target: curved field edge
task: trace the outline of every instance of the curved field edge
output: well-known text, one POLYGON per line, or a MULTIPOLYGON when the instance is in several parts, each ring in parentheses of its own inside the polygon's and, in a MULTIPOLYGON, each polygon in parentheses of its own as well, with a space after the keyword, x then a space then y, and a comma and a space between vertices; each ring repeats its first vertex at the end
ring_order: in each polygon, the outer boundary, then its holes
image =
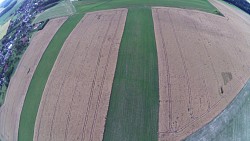
POLYGON ((27 93, 25 99, 23 107, 21 114, 19 127, 18 132, 18 140, 21 141, 32 141, 33 139, 35 121, 36 119, 37 113, 42 95, 44 89, 49 75, 51 71, 55 61, 62 47, 64 42, 68 36, 83 16, 83 15, 80 14, 69 17, 65 22, 60 28, 55 35, 44 53, 39 63, 33 76, 27 93))
POLYGON ((200 129, 185 139, 185 141, 190 141, 197 140, 195 141, 208 140, 233 140, 242 139, 242 133, 244 133, 244 139, 249 139, 249 134, 245 131, 249 131, 249 129, 250 123, 249 117, 250 113, 249 111, 250 103, 250 78, 245 85, 239 93, 227 107, 215 118, 210 122, 200 129), (234 134, 233 127, 234 127, 238 127, 234 134), (234 138, 236 137, 241 137, 239 138, 234 138))
POLYGON ((34 23, 49 19, 49 18, 53 18, 70 15, 74 13, 80 13, 91 12, 101 10, 113 9, 118 8, 142 7, 159 6, 174 7, 188 9, 193 9, 202 11, 215 14, 222 15, 212 4, 207 1, 209 0, 155 0, 128 0, 124 1, 120 0, 82 0, 80 1, 75 1, 71 2, 63 1, 59 4, 49 9, 38 15, 36 19, 35 18, 34 23), (66 10, 62 8, 66 8, 68 10, 66 10))
MULTIPOLYGON (((249 140, 250 138, 250 117, 249 119, 250 113, 249 109, 250 107, 250 79, 248 79, 248 81, 243 88, 229 105, 227 106, 228 110, 223 111, 221 114, 225 113, 222 115, 221 119, 224 118, 224 122, 223 126, 219 129, 218 130, 217 128, 218 132, 212 134, 212 136, 208 138, 208 139, 216 141, 226 141, 245 140, 249 140), (225 112, 228 111, 228 113, 225 112)), ((226 17, 230 17, 231 13, 236 14, 239 19, 236 20, 241 20, 246 23, 249 23, 249 18, 248 20, 249 15, 243 11, 233 5, 231 5, 225 2, 220 0, 218 1, 210 0, 216 7, 220 9, 223 14, 225 14, 226 17), (220 7, 223 6, 224 8, 220 7)), ((203 132, 199 131, 201 133, 195 133, 188 138, 194 138, 203 132)), ((203 131, 207 133, 211 134, 210 131, 203 131)), ((219 120, 219 115, 218 118, 219 120)))
POLYGON ((238 103, 236 102, 240 100, 242 101, 233 109, 232 114, 232 119, 230 120, 226 120, 229 122, 224 126, 226 127, 222 128, 221 132, 217 133, 215 137, 211 140, 218 141, 242 140, 246 141, 250 139, 250 117, 250 110, 249 112, 250 106, 250 90, 249 85, 250 87, 250 82, 248 82, 245 87, 242 91, 246 91, 243 98, 242 94, 243 96, 243 92, 241 92, 239 98, 238 96, 232 104, 238 103))
POLYGON ((183 0, 146 0, 148 1, 142 0, 128 0, 124 1, 118 0, 104 0, 91 4, 84 4, 84 1, 79 1, 73 2, 77 12, 81 12, 92 11, 109 9, 118 8, 130 8, 130 7, 134 8, 139 7, 144 7, 159 6, 174 7, 188 9, 193 9, 216 14, 220 14, 218 10, 210 3, 209 4, 208 0, 191 0, 187 1, 183 0))
MULTIPOLYGON (((53 66, 57 56, 63 44, 69 34, 80 20, 83 15, 76 14, 70 17, 59 30, 50 44, 48 48, 45 52, 32 79, 25 101, 21 116, 21 119, 19 127, 18 140, 25 141, 33 140, 34 128, 35 121, 42 94, 47 81, 48 77, 53 66), (57 46, 59 43, 61 46, 57 46)), ((217 9, 210 4, 207 0, 194 0, 186 2, 185 0, 181 0, 175 1, 171 0, 167 1, 159 0, 154 1, 152 0, 146 2, 142 0, 131 1, 133 0, 126 1, 122 1, 112 0, 110 1, 102 1, 97 3, 87 4, 82 5, 80 2, 74 2, 76 9, 77 13, 83 13, 93 11, 109 9, 113 8, 128 7, 138 8, 154 6, 166 6, 183 8, 194 9, 204 11, 211 13, 218 13, 217 9)), ((154 126, 158 127, 158 120, 157 118, 157 124, 154 126)), ((158 113, 156 117, 158 118, 158 113)))
POLYGON ((156 141, 158 137, 157 130, 158 132, 158 122, 159 100, 158 70, 156 45, 154 35, 153 22, 151 8, 139 8, 135 9, 129 9, 121 44, 120 46, 117 65, 114 79, 112 89, 109 107, 103 141, 116 141, 121 139, 131 141, 156 141))

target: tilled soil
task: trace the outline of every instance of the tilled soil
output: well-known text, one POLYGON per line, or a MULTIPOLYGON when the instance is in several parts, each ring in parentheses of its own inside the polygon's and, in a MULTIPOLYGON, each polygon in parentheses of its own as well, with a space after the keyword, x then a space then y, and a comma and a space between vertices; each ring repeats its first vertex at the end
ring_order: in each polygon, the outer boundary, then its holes
POLYGON ((0 110, 0 139, 8 141, 17 141, 19 123, 21 112, 26 94, 31 80, 35 70, 43 54, 51 40, 61 25, 65 22, 67 18, 63 17, 64 18, 59 18, 50 20, 44 28, 44 29, 36 33, 31 42, 20 61, 15 73, 12 77, 7 91, 5 101, 0 110))
MULTIPOLYGON (((246 39, 246 34, 241 32, 238 26, 236 26, 225 17, 210 14, 193 10, 188 10, 173 8, 156 7, 152 9, 153 13, 154 25, 157 47, 159 72, 159 92, 160 98, 159 121, 159 141, 168 140, 180 140, 197 130, 210 121, 224 109, 239 92, 249 78, 250 74, 250 61, 250 50, 248 42, 246 39)), ((250 30, 248 28, 244 30, 250 30)))
POLYGON ((87 13, 75 28, 65 42, 54 65, 44 90, 36 121, 34 139, 36 141, 56 141, 81 140, 92 141, 102 140, 111 91, 117 60, 118 52, 127 14, 127 9, 117 9, 115 10, 110 10, 87 13))

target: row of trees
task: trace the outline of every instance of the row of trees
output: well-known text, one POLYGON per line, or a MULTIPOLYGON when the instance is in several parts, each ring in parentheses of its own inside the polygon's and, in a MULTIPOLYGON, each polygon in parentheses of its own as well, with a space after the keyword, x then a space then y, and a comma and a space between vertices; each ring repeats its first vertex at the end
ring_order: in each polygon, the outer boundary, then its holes
POLYGON ((60 0, 48 0, 46 1, 41 5, 40 6, 42 10, 45 10, 56 5, 56 3, 57 5, 60 0))

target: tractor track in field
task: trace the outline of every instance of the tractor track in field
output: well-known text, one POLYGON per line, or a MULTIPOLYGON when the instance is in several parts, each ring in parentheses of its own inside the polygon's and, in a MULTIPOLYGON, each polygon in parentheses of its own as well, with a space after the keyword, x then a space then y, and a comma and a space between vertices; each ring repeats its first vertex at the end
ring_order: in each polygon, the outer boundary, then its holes
MULTIPOLYGON (((164 64, 166 64, 166 68, 167 82, 167 90, 168 88, 167 92, 169 100, 168 99, 169 107, 169 125, 168 125, 170 130, 169 132, 173 131, 172 130, 171 124, 172 122, 172 116, 171 118, 172 114, 171 115, 172 111, 172 106, 171 91, 171 83, 169 70, 168 59, 168 54, 166 50, 166 46, 165 41, 163 37, 162 28, 160 21, 159 24, 159 28, 162 44, 162 49, 164 52, 166 63, 164 64)), ((160 20, 160 16, 159 18, 158 10, 156 10, 157 18, 159 22, 160 20)))
MULTIPOLYGON (((78 75, 77 79, 78 77, 76 84, 77 84, 75 90, 74 88, 74 93, 70 103, 69 109, 68 112, 69 110, 69 115, 68 115, 66 127, 65 134, 65 139, 64 140, 66 141, 67 140, 68 128, 69 123, 71 115, 72 104, 75 96, 76 92, 75 93, 77 86, 78 88, 79 78, 81 76, 79 76, 81 73, 78 75)), ((83 70, 83 65, 84 65, 86 60, 87 54, 86 54, 81 62, 83 62, 81 65, 81 70, 83 70)), ((91 40, 91 41, 87 48, 87 53, 89 50, 89 45, 92 45, 93 40, 91 40)), ((97 31, 94 36, 95 36, 99 33, 97 31)), ((99 31, 99 30, 100 29, 96 30, 99 31)))
MULTIPOLYGON (((41 122, 41 120, 39 120, 38 128, 37 141, 39 137, 39 133, 41 122)), ((43 94, 45 95, 45 102, 47 102, 48 94, 48 93, 43 94)), ((42 112, 41 113, 42 116, 44 111, 44 106, 46 105, 43 105, 41 109, 42 112)), ((59 64, 63 61, 61 60, 57 61, 59 62, 59 64)), ((86 19, 87 19, 88 15, 86 15, 85 19, 83 21, 86 19)), ((70 66, 69 64, 67 71, 68 70, 70 66)), ((80 41, 79 43, 79 40, 77 44, 79 45, 80 41)), ((71 63, 73 59, 72 57, 71 61, 71 63)), ((64 78, 67 76, 65 75, 64 75, 64 78)), ((52 125, 51 127, 51 132, 52 130, 52 125)), ((59 95, 58 98, 56 99, 59 99, 59 95)), ((87 27, 86 31, 88 29, 87 27)), ((63 49, 62 51, 64 51, 63 49)), ((66 79, 64 79, 62 79, 64 80, 66 79)), ((75 51, 76 53, 76 50, 75 51)), ((61 88, 60 89, 61 91, 61 88)))
POLYGON ((114 74, 116 62, 116 58, 118 54, 118 48, 113 48, 119 45, 121 38, 123 29, 125 22, 127 10, 125 9, 119 9, 115 10, 110 10, 87 13, 81 23, 74 29, 66 41, 59 55, 51 73, 45 89, 45 93, 42 99, 36 123, 37 123, 34 139, 39 140, 64 140, 95 140, 101 138, 104 129, 105 113, 107 109, 108 98, 111 92, 111 81, 114 74), (52 94, 53 91, 58 91, 55 98, 52 94), (51 110, 47 110, 50 106, 55 107, 51 110), (64 63, 67 63, 66 68, 65 67, 64 63), (82 28, 83 31, 77 30, 82 28), (71 50, 70 54, 67 50, 71 50), (68 48, 72 46, 73 49, 68 48), (90 136, 86 136, 87 133, 90 136), (66 57, 67 55, 70 60, 66 57), (61 122, 64 124, 59 124, 61 122))
MULTIPOLYGON (((82 130, 82 135, 81 140, 84 140, 85 130, 88 119, 90 106, 92 102, 93 95, 93 91, 95 86, 95 83, 97 74, 98 68, 100 64, 101 53, 103 48, 103 45, 107 37, 107 35, 110 29, 111 25, 111 24, 113 21, 114 16, 113 16, 110 23, 109 24, 108 28, 104 36, 101 47, 100 48, 98 58, 97 65, 96 63, 94 74, 94 78, 92 82, 91 88, 90 95, 88 102, 87 107, 86 115, 84 119, 84 124, 82 130)), ((98 105, 98 102, 97 103, 98 105)), ((94 119, 95 121, 95 118, 94 119)))
POLYGON ((170 76, 171 82, 167 79, 159 78, 160 90, 159 134, 159 140, 181 140, 212 120, 215 116, 219 114, 241 89, 249 76, 250 72, 246 69, 250 64, 241 58, 248 57, 249 50, 247 47, 247 43, 244 39, 244 33, 238 32, 236 27, 226 18, 205 13, 193 10, 186 10, 175 8, 169 8, 157 7, 153 8, 154 22, 158 54, 159 66, 159 72, 160 76, 170 76), (164 90, 170 86, 171 96, 164 90), (170 98, 171 103, 163 102, 170 98), (166 59, 166 51, 169 57, 166 59), (234 34, 235 31, 240 34, 234 34))
POLYGON ((0 135, 2 139, 7 140, 17 140, 18 136, 18 130, 20 117, 23 105, 28 88, 35 70, 43 54, 50 42, 53 37, 62 24, 68 19, 64 17, 65 18, 60 18, 52 20, 46 25, 44 29, 40 31, 35 35, 26 51, 23 56, 18 65, 15 73, 11 79, 6 95, 5 101, 4 105, 0 109, 0 135))
MULTIPOLYGON (((99 103, 102 95, 101 92, 98 97, 98 101, 96 105, 94 120, 93 124, 92 124, 90 137, 91 141, 93 140, 92 134, 96 120, 97 112, 99 107, 99 103)), ((103 89, 103 84, 106 77, 107 66, 108 66, 110 58, 111 52, 111 47, 114 43, 114 40, 111 44, 110 48, 109 49, 108 59, 106 65, 105 64, 105 69, 104 74, 102 79, 101 90, 103 89)), ((117 34, 118 28, 118 26, 117 27, 115 31, 114 37, 112 38, 115 38, 117 34)), ((119 19, 118 24, 119 26, 120 24, 121 17, 122 15, 121 16, 122 12, 119 17, 119 19)))

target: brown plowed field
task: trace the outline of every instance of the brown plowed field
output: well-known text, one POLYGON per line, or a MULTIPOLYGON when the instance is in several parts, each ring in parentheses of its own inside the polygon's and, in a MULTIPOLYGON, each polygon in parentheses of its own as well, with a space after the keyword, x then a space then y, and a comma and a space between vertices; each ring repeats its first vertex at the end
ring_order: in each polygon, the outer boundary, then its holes
MULTIPOLYGON (((164 8, 156 7, 152 9, 158 56, 159 76, 159 90, 160 98, 159 121, 159 141, 165 140, 172 141, 180 140, 184 138, 188 135, 197 130, 210 121, 228 105, 232 99, 236 96, 250 76, 250 49, 246 39, 246 34, 241 32, 238 26, 234 26, 233 22, 229 22, 227 17, 223 17, 192 10, 186 10, 174 8, 164 8)), ((250 30, 248 28, 244 30, 250 30)))
POLYGON ((34 141, 69 141, 78 140, 95 141, 102 140, 111 91, 117 60, 118 52, 127 14, 127 9, 117 9, 115 10, 111 10, 89 13, 85 15, 72 32, 65 42, 61 51, 54 65, 45 88, 39 108, 38 115, 36 119, 34 141))
POLYGON ((45 50, 53 37, 61 25, 65 22, 67 18, 60 18, 49 21, 43 30, 39 31, 33 38, 31 42, 29 47, 28 47, 19 63, 15 73, 11 79, 6 95, 5 101, 3 105, 0 109, 0 138, 7 141, 17 141, 19 122, 21 112, 25 97, 31 80, 35 70, 45 50))

